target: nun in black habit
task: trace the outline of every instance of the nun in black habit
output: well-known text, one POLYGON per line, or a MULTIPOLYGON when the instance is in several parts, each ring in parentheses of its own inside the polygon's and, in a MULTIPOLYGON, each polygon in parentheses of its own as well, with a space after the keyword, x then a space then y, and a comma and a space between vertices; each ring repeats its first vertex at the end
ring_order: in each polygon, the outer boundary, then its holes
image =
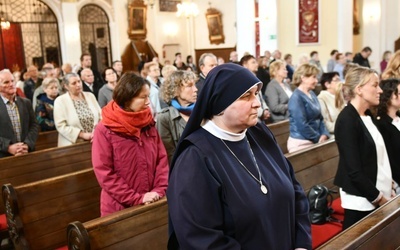
POLYGON ((182 136, 171 165, 169 184, 167 193, 170 221, 170 233, 168 249, 311 249, 311 228, 308 216, 309 206, 302 187, 296 180, 292 166, 283 154, 267 126, 257 122, 257 109, 261 107, 256 95, 263 85, 250 71, 238 65, 230 63, 218 66, 209 72, 202 91, 182 136))

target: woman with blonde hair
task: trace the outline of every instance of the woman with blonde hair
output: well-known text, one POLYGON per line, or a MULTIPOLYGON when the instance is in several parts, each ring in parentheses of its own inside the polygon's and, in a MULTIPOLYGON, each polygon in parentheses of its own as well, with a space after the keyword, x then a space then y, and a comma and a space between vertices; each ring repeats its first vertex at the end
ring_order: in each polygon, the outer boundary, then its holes
POLYGON ((167 152, 169 161, 170 163, 171 160, 184 129, 193 109, 197 98, 197 89, 195 85, 197 78, 193 72, 189 71, 177 70, 166 78, 161 88, 161 97, 166 103, 170 105, 169 107, 163 109, 157 116, 157 120, 156 127, 160 135, 167 152))
POLYGON ((391 58, 389 61, 387 66, 381 77, 382 79, 383 80, 391 78, 400 78, 400 50, 398 50, 391 58))
POLYGON ((339 160, 338 169, 333 183, 340 188, 341 206, 345 209, 343 229, 346 229, 388 201, 392 196, 392 174, 389 160, 384 141, 381 134, 375 124, 372 116, 370 110, 373 106, 378 106, 382 90, 379 86, 379 78, 376 71, 365 67, 358 67, 348 72, 345 81, 344 88, 348 89, 350 101, 338 116, 335 127, 335 140, 337 144, 339 152, 339 160))
POLYGON ((312 144, 326 141, 329 137, 329 133, 325 126, 323 117, 321 114, 321 108, 316 95, 312 90, 313 90, 318 82, 317 76, 319 71, 316 66, 309 64, 303 64, 294 72, 293 83, 299 87, 294 91, 289 100, 288 106, 289 114, 290 133, 287 145, 289 153, 314 145, 312 144))
POLYGON ((286 69, 286 63, 281 60, 275 60, 270 66, 269 72, 272 79, 267 86, 265 94, 267 98, 267 104, 270 110, 271 114, 272 121, 275 122, 281 121, 289 118, 288 106, 288 102, 291 95, 292 95, 292 91, 289 84, 285 82, 288 72, 286 69))

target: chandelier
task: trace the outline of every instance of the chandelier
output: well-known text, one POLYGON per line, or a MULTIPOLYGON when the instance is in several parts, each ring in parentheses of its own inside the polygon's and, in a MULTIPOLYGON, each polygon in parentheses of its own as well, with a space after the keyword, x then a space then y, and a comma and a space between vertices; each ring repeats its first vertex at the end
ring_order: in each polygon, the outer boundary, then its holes
POLYGON ((199 13, 198 5, 192 2, 183 2, 179 4, 177 4, 177 16, 180 17, 184 16, 185 18, 193 17, 197 16, 199 13))

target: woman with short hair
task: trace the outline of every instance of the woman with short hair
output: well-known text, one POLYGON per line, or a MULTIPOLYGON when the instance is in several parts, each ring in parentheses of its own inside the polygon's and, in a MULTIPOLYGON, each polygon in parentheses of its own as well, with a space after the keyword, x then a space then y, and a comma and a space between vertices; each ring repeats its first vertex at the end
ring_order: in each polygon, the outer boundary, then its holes
POLYGON ((63 86, 67 89, 67 93, 60 96, 54 101, 54 119, 56 128, 58 132, 58 146, 65 146, 84 141, 91 141, 93 134, 93 130, 101 118, 101 109, 95 97, 92 93, 83 91, 82 82, 78 74, 74 73, 70 73, 65 75, 62 82, 63 86))
POLYGON ((294 91, 289 100, 288 107, 289 113, 290 135, 287 144, 288 152, 293 152, 313 145, 313 144, 326 141, 329 137, 329 133, 326 128, 324 122, 323 117, 321 114, 321 108, 318 99, 313 90, 318 82, 317 76, 319 71, 317 67, 308 63, 302 65, 294 71, 293 84, 298 86, 294 91))
POLYGON ((270 64, 269 72, 272 79, 268 85, 265 92, 267 104, 270 110, 271 116, 273 122, 277 122, 282 121, 289 118, 288 106, 288 102, 290 97, 293 93, 289 84, 285 82, 288 72, 286 68, 286 63, 281 60, 276 60, 270 64))
POLYGON ((128 71, 121 78, 113 93, 113 100, 103 108, 103 118, 96 128, 93 140, 92 155, 93 168, 97 179, 102 189, 100 200, 101 217, 135 205, 152 203, 165 196, 168 180, 168 164, 166 152, 156 128, 150 107, 150 82, 128 71))
POLYGON ((160 90, 161 92, 161 98, 170 106, 163 109, 157 116, 157 120, 156 127, 161 137, 167 152, 169 161, 170 162, 174 153, 183 131, 194 107, 197 99, 197 89, 195 85, 197 78, 194 72, 179 70, 174 72, 166 78, 160 90))

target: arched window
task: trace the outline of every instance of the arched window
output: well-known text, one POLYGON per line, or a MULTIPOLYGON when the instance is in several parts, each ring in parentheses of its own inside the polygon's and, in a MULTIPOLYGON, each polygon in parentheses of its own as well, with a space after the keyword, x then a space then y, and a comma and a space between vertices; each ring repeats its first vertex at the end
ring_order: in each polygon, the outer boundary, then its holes
POLYGON ((8 22, 11 24, 1 26, 0 35, 0 68, 9 68, 12 70, 21 70, 32 64, 41 68, 44 63, 48 62, 53 63, 56 67, 61 65, 61 59, 58 24, 56 17, 52 10, 44 3, 38 0, 0 0, 0 17, 3 24, 8 22))
POLYGON ((110 66, 111 62, 111 47, 109 31, 109 20, 105 12, 99 7, 95 5, 90 4, 83 7, 80 11, 79 15, 80 29, 81 45, 82 53, 87 53, 91 54, 92 60, 92 67, 100 72, 102 72, 104 68, 110 66))

